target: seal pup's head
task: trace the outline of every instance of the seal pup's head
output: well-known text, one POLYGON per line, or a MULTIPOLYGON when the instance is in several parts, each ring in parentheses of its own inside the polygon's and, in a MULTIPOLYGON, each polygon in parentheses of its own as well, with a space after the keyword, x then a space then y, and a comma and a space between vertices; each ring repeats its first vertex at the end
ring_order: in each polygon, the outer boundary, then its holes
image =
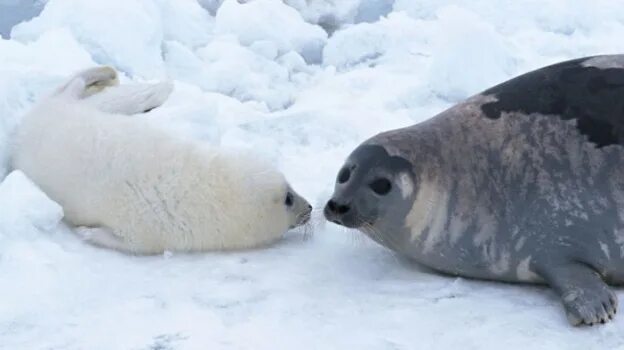
MULTIPOLYGON (((256 197, 254 207, 248 206, 246 208, 254 213, 252 217, 256 216, 255 224, 258 228, 264 225, 268 227, 274 227, 279 231, 285 232, 287 230, 293 229, 306 224, 311 218, 312 207, 307 200, 296 192, 281 173, 276 171, 272 174, 272 178, 260 180, 258 175, 253 179, 253 184, 257 193, 252 195, 256 197)), ((268 171, 262 175, 266 176, 268 171)))
MULTIPOLYGON (((202 145, 201 157, 207 161, 199 166, 197 184, 206 190, 196 193, 209 193, 205 198, 199 198, 196 202, 205 204, 201 214, 203 224, 218 227, 217 234, 224 243, 217 247, 221 250, 228 249, 241 249, 254 248, 271 243, 279 239, 289 230, 305 224, 310 220, 312 209, 311 205, 293 189, 282 172, 266 159, 250 152, 225 148, 216 148, 206 145, 202 145)), ((213 238, 207 243, 212 244, 220 239, 213 238)))
POLYGON ((295 191, 292 188, 289 184, 286 184, 286 193, 283 199, 283 204, 285 207, 288 214, 289 220, 289 229, 292 229, 301 226, 305 224, 310 220, 311 216, 312 206, 301 196, 295 191))
POLYGON ((238 208, 232 207, 229 211, 234 217, 236 212, 245 213, 254 221, 254 225, 259 229, 265 224, 270 232, 270 227, 283 232, 304 225, 310 220, 312 208, 308 201, 296 192, 290 184, 283 173, 273 166, 268 160, 246 152, 236 152, 229 150, 220 150, 221 162, 213 164, 224 172, 224 182, 218 186, 228 188, 230 193, 226 197, 234 196, 232 201, 238 208))
POLYGON ((355 228, 363 230, 388 229, 387 225, 404 221, 403 219, 412 206, 415 182, 412 170, 412 164, 404 158, 390 155, 382 145, 365 144, 358 147, 348 158, 338 174, 333 195, 324 208, 324 214, 327 220, 349 228, 355 228))

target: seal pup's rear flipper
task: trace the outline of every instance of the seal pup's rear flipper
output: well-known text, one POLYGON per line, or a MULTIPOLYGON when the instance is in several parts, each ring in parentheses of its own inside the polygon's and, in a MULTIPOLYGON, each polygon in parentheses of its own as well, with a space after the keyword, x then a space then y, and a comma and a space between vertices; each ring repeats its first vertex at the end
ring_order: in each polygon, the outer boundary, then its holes
POLYGON ((118 75, 114 68, 107 66, 99 66, 81 71, 72 76, 69 80, 55 91, 54 95, 67 97, 71 99, 84 99, 103 90, 108 87, 119 85, 118 75))
POLYGON ((107 66, 100 66, 80 71, 54 92, 56 96, 60 96, 75 100, 84 100, 99 110, 104 112, 130 115, 147 112, 161 105, 167 100, 173 89, 173 84, 169 81, 154 83, 147 83, 119 85, 118 75, 114 68, 107 66))
POLYGON ((106 112, 128 115, 132 115, 147 112, 162 105, 167 100, 173 89, 173 85, 169 80, 151 84, 146 83, 138 84, 130 84, 114 86, 103 90, 85 99, 89 103, 96 107, 99 110, 106 112))

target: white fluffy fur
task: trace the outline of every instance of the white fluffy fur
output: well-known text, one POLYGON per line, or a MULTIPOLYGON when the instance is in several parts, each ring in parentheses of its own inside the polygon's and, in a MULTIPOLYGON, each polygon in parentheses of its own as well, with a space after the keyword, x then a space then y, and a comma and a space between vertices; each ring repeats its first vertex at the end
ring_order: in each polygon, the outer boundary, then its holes
POLYGON ((310 213, 308 203, 294 193, 296 204, 288 208, 284 203, 289 186, 281 173, 250 155, 231 153, 191 141, 178 139, 159 129, 151 126, 142 118, 126 115, 153 108, 163 103, 171 89, 161 83, 137 88, 140 93, 113 93, 95 98, 100 91, 110 85, 116 85, 116 75, 105 68, 96 68, 79 74, 58 90, 56 94, 39 103, 24 118, 18 130, 13 166, 26 174, 64 208, 66 221, 83 228, 76 230, 87 240, 95 244, 132 253, 159 253, 166 250, 189 251, 240 249, 265 245, 281 237, 287 229, 302 222, 301 217, 310 213))

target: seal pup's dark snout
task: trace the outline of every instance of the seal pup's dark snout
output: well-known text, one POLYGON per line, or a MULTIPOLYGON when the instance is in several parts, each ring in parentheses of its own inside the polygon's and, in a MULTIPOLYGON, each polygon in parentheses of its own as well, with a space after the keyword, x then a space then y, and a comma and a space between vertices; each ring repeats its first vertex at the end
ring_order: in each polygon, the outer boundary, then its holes
POLYGON ((307 204, 307 206, 300 219, 298 223, 299 225, 303 225, 308 223, 310 221, 313 208, 310 204, 307 204))
POLYGON ((293 229, 306 224, 311 220, 312 213, 313 209, 312 205, 305 203, 305 209, 298 214, 297 217, 296 223, 292 224, 289 228, 289 229, 293 229))

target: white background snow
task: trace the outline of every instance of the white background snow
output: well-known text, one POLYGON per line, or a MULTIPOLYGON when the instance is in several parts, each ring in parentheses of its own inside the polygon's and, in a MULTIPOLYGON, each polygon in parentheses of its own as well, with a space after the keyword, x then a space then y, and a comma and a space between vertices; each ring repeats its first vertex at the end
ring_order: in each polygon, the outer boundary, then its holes
POLYGON ((624 315, 600 328, 570 328, 555 295, 546 288, 475 281, 437 275, 411 264, 356 233, 325 223, 316 211, 314 236, 305 241, 301 232, 291 232, 278 245, 265 250, 234 253, 132 257, 87 246, 77 240, 61 221, 62 211, 19 172, 6 176, 11 136, 25 110, 70 73, 95 64, 110 64, 123 72, 125 82, 173 78, 176 88, 170 100, 148 118, 177 132, 223 146, 249 147, 271 159, 284 171, 294 187, 320 209, 331 193, 335 175, 346 155, 363 140, 383 130, 409 125, 430 117, 463 98, 520 73, 561 60, 595 54, 624 52, 624 2, 613 0, 283 0, 254 0, 240 3, 235 0, 48 0, 40 16, 11 28, 14 23, 34 16, 46 1, 0 0, 0 83, 0 265, 0 349, 410 349, 624 349, 624 315))

